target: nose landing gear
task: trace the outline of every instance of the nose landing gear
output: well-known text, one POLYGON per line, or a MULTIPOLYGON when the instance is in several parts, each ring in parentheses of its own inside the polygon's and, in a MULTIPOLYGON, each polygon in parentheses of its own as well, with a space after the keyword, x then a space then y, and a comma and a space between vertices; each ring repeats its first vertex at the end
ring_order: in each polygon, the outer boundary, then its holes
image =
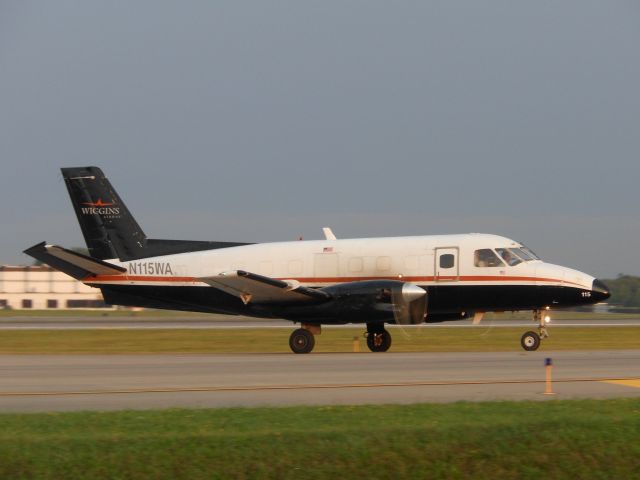
POLYGON ((523 334, 521 338, 521 345, 524 350, 530 351, 534 351, 538 349, 542 339, 549 337, 546 326, 547 323, 550 319, 548 315, 544 315, 540 310, 533 310, 533 321, 538 324, 538 333, 532 331, 528 331, 523 334))

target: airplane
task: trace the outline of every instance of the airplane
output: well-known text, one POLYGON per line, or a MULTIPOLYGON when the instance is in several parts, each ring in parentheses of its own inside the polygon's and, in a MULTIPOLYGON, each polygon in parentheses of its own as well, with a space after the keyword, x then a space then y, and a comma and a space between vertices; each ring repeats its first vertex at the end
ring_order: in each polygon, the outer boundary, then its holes
POLYGON ((286 319, 301 325, 290 334, 289 345, 292 351, 299 354, 312 352, 322 324, 366 324, 367 347, 373 352, 385 352, 391 347, 392 338, 384 324, 413 325, 471 318, 476 325, 486 312, 531 311, 538 331, 526 331, 521 338, 521 347, 528 351, 536 350, 548 335, 549 309, 594 304, 610 297, 609 288, 601 281, 583 272, 545 262, 523 244, 502 236, 473 233, 468 234, 339 239, 326 227, 324 240, 251 243, 152 239, 147 237, 99 167, 61 168, 64 180, 89 251, 86 255, 43 242, 26 249, 25 253, 86 284, 100 289, 107 304, 150 308, 286 319))

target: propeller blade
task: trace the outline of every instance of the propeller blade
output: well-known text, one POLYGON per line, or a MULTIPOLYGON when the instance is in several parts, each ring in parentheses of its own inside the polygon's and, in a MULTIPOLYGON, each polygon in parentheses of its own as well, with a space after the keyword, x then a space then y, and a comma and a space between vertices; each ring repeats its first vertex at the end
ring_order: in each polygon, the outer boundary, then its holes
POLYGON ((426 311, 426 291, 422 288, 414 284, 408 283, 404 283, 400 289, 394 289, 392 295, 393 311, 396 324, 403 325, 419 324, 424 322, 424 315, 426 311))

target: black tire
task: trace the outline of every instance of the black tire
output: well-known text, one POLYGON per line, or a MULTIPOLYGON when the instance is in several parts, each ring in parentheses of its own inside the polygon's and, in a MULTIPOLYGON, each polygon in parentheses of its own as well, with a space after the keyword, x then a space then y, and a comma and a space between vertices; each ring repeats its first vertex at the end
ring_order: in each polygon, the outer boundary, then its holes
POLYGON ((528 331, 523 334, 521 338, 521 345, 524 350, 529 351, 534 351, 538 349, 540 345, 541 341, 540 337, 537 333, 532 331, 528 331))
POLYGON ((309 353, 313 350, 315 343, 315 339, 313 334, 309 331, 300 327, 299 329, 294 330, 290 336, 289 345, 292 351, 297 354, 309 353))
POLYGON ((386 352, 391 347, 392 339, 390 334, 387 330, 383 330, 380 332, 368 332, 367 337, 367 345, 371 352, 386 352))

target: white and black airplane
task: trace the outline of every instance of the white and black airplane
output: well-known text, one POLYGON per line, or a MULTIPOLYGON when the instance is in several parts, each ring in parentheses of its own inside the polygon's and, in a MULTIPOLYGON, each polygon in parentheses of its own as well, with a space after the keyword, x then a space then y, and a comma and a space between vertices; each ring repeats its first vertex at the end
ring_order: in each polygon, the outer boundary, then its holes
POLYGON ((279 242, 261 244, 151 239, 146 236, 101 170, 96 167, 62 168, 63 177, 90 253, 88 256, 43 242, 25 250, 27 254, 101 291, 107 304, 285 319, 302 324, 290 336, 290 349, 296 353, 310 353, 323 324, 365 323, 367 331, 367 345, 371 351, 380 352, 390 349, 391 337, 384 324, 420 324, 473 317, 477 323, 485 312, 531 310, 540 330, 526 332, 520 340, 524 350, 536 350, 546 335, 546 309, 584 305, 604 301, 610 294, 605 284, 586 273, 544 262, 522 244, 501 236, 482 234, 444 235, 351 239, 336 239, 330 229, 325 229, 325 240, 279 242))

